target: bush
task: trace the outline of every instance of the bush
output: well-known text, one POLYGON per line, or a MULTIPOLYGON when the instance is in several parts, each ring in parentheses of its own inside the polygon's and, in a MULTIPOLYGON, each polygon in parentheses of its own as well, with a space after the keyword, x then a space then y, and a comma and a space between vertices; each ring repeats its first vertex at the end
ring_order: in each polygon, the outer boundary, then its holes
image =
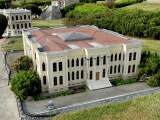
POLYGON ((27 4, 23 6, 24 9, 31 10, 32 14, 40 15, 42 12, 42 11, 37 5, 31 4, 27 4))
POLYGON ((69 11, 73 10, 77 7, 83 5, 85 3, 73 3, 75 4, 71 4, 67 6, 60 10, 62 14, 62 17, 66 17, 65 16, 69 11))
POLYGON ((148 85, 152 87, 156 87, 160 86, 160 74, 156 74, 152 75, 148 81, 148 85))
POLYGON ((114 7, 117 8, 125 7, 126 6, 138 3, 143 2, 143 0, 121 0, 123 1, 115 2, 114 7))
POLYGON ((22 71, 18 73, 17 74, 14 78, 11 79, 11 89, 15 94, 19 96, 21 100, 26 100, 28 96, 33 96, 39 94, 41 91, 41 82, 39 78, 36 73, 36 71, 22 71))
POLYGON ((0 38, 1 38, 4 32, 5 31, 8 24, 8 20, 7 19, 4 15, 0 14, 0 38))
POLYGON ((116 80, 115 85, 118 86, 122 85, 129 84, 137 82, 138 81, 134 78, 126 79, 128 80, 123 80, 119 78, 119 79, 116 80))
POLYGON ((13 67, 14 70, 18 72, 24 70, 28 70, 32 67, 32 63, 31 59, 27 56, 22 56, 18 58, 14 61, 12 68, 13 67))
POLYGON ((87 25, 94 25, 100 28, 102 28, 110 30, 117 32, 121 34, 134 36, 141 37, 150 37, 154 39, 159 39, 160 41, 160 12, 155 12, 145 11, 138 9, 130 9, 126 8, 120 9, 113 9, 111 10, 105 7, 106 6, 91 4, 87 4, 80 6, 76 7, 73 11, 68 12, 66 16, 66 19, 63 21, 66 26, 87 25))

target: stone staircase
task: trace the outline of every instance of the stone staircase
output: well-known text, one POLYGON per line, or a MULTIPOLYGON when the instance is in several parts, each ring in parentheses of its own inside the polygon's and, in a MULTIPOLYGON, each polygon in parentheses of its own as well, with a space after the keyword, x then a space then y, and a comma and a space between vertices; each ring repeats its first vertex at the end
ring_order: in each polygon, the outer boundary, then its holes
POLYGON ((88 81, 88 86, 90 90, 94 90, 108 87, 111 87, 112 85, 109 80, 110 79, 104 79, 106 80, 102 80, 92 81, 93 80, 88 81))

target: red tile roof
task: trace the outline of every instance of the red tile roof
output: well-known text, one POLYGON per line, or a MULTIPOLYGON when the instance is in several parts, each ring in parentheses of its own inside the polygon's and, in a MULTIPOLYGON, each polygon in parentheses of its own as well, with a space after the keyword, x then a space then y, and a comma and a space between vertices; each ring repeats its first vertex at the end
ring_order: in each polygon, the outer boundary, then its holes
POLYGON ((43 47, 43 51, 48 52, 53 52, 62 51, 68 49, 73 49, 67 45, 74 44, 80 47, 81 48, 93 48, 93 46, 87 43, 94 42, 95 42, 104 46, 106 45, 113 44, 128 44, 133 43, 130 41, 125 39, 108 33, 101 30, 99 30, 90 26, 85 26, 87 27, 73 27, 63 28, 47 29, 33 30, 29 31, 33 38, 43 47), (91 40, 84 40, 72 41, 68 41, 66 42, 59 37, 55 35, 55 36, 51 34, 55 33, 64 33, 68 32, 81 32, 94 38, 91 40))

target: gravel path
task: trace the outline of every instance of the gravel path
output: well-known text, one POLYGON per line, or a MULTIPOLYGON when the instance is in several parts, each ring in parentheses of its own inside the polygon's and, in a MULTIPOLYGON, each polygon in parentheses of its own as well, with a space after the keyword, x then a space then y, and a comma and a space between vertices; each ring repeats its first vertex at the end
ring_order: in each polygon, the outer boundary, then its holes
POLYGON ((3 53, 1 49, 1 44, 0 46, 0 57, 1 55, 0 60, 0 120, 19 120, 19 115, 17 107, 17 105, 14 94, 10 91, 10 86, 8 86, 8 78, 7 71, 5 69, 3 58, 3 53))

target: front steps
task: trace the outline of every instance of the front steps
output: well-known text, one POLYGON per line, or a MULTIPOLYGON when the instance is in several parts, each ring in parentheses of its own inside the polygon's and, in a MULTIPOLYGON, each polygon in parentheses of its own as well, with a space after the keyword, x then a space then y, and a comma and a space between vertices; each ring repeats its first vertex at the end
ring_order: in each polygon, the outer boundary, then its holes
POLYGON ((103 80, 90 80, 88 81, 88 85, 87 85, 90 90, 94 90, 108 87, 111 87, 112 85, 109 80, 110 79, 107 79, 103 80))

